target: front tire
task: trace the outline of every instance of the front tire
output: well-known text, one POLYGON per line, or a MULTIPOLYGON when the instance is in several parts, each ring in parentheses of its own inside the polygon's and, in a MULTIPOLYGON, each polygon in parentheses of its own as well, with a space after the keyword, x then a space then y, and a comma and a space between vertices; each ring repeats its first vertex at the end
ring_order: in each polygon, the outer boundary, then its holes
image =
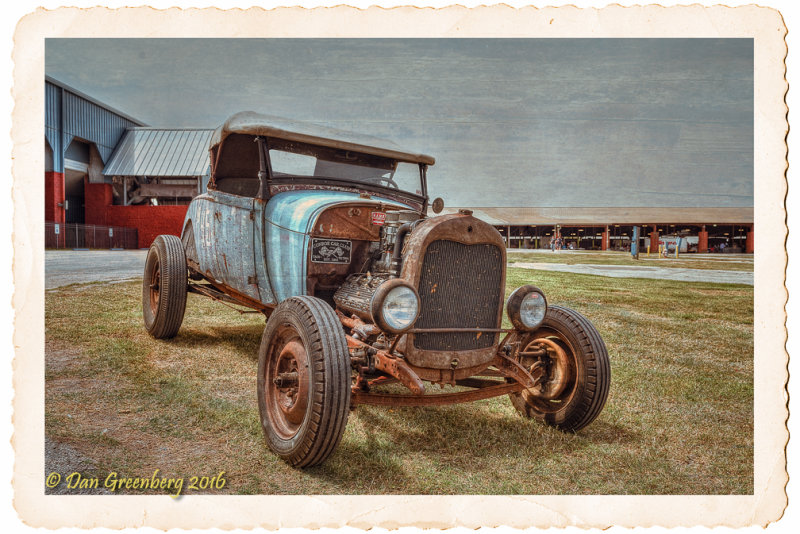
POLYGON ((538 419, 561 430, 575 432, 591 423, 603 409, 609 392, 611 377, 609 357, 601 337, 589 320, 576 311, 560 306, 549 306, 541 327, 523 339, 521 345, 521 352, 546 349, 548 356, 541 358, 527 358, 523 356, 521 363, 528 368, 535 364, 545 367, 545 380, 535 391, 527 390, 509 395, 513 406, 524 416, 538 419))
POLYGON ((339 319, 329 305, 320 299, 308 296, 291 297, 280 303, 271 315, 263 333, 259 353, 257 390, 261 423, 267 444, 273 452, 294 467, 308 467, 322 463, 332 454, 344 434, 350 407, 350 358, 345 335, 339 319))
POLYGON ((147 255, 143 279, 143 294, 142 298, 143 316, 145 326, 150 335, 158 339, 172 338, 176 335, 182 323, 185 311, 188 280, 187 279, 187 263, 182 241, 175 235, 158 235, 152 244, 147 255))

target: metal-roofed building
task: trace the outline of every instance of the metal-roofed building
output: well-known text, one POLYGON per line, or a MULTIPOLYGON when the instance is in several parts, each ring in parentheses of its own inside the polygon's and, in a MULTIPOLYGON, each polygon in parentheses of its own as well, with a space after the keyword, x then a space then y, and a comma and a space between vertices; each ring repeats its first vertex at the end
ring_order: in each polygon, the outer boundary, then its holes
POLYGON ((469 209, 477 217, 495 226, 505 239, 508 248, 546 248, 558 237, 564 247, 603 250, 625 250, 630 246, 634 225, 640 228, 642 250, 649 246, 656 252, 660 246, 671 244, 678 237, 688 238, 689 250, 700 252, 723 249, 722 244, 730 251, 754 252, 754 208, 750 207, 569 207, 447 207, 442 213, 454 213, 462 209, 469 209))
MULTIPOLYGON (((209 147, 214 139, 214 128, 153 128, 50 77, 45 79, 45 215, 47 232, 58 233, 58 224, 110 226, 136 229, 138 247, 147 247, 158 234, 180 234, 188 203, 192 197, 204 190, 209 172, 209 147)), ((495 226, 503 235, 509 248, 543 248, 556 238, 564 244, 578 248, 624 250, 630 243, 633 226, 640 227, 643 242, 653 243, 653 250, 668 236, 692 236, 698 252, 716 249, 753 251, 753 207, 730 207, 723 204, 666 206, 641 204, 613 207, 564 207, 563 203, 550 206, 469 207, 476 216, 495 226)), ((228 123, 219 130, 220 136, 225 129, 249 124, 252 114, 239 114, 235 123, 228 123)), ((304 135, 320 137, 316 132, 300 132, 304 135)), ((446 207, 445 213, 459 209, 446 207)))
POLYGON ((101 183, 105 181, 102 170, 122 135, 129 127, 144 126, 142 122, 50 77, 45 77, 45 219, 58 223, 70 222, 81 223, 85 222, 84 199, 84 182, 101 183))
POLYGON ((104 169, 102 174, 111 179, 115 203, 123 205, 148 203, 160 205, 167 204, 187 204, 192 197, 200 193, 203 188, 203 178, 208 176, 209 164, 208 146, 214 129, 162 128, 132 128, 127 130, 104 169))
POLYGON ((121 228, 135 235, 134 246, 147 247, 158 234, 180 234, 189 200, 202 190, 209 166, 208 146, 214 129, 168 129, 148 128, 146 124, 87 95, 53 78, 45 77, 45 204, 46 242, 53 246, 86 247, 121 246, 115 237, 121 228), (94 238, 102 234, 110 238, 101 241, 94 238))

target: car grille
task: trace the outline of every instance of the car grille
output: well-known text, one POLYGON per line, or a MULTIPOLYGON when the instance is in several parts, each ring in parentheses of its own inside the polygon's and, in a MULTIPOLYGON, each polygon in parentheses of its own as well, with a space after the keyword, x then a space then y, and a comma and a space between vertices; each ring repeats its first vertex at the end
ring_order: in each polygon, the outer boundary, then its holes
MULTIPOLYGON (((502 295, 503 266, 501 252, 497 246, 485 244, 467 245, 448 240, 438 240, 432 242, 426 250, 418 289, 421 302, 421 312, 414 328, 498 328, 498 309, 502 295)), ((457 351, 488 348, 496 342, 497 333, 451 332, 447 333, 419 333, 414 335, 414 347, 423 350, 457 351)))

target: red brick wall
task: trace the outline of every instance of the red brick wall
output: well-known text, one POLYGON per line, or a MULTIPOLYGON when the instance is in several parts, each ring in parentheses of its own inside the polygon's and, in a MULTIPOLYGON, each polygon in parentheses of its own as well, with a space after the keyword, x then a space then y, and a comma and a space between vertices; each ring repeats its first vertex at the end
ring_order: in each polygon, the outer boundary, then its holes
POLYGON ((107 207, 113 205, 113 198, 111 184, 99 183, 90 183, 84 178, 85 212, 85 223, 95 225, 106 225, 106 216, 105 211, 107 207))
POLYGON ((139 248, 148 248, 157 236, 163 234, 170 234, 180 236, 184 219, 188 208, 188 205, 176 206, 147 206, 136 205, 132 206, 108 206, 105 213, 106 225, 137 228, 139 248))
POLYGON ((134 228, 138 229, 138 247, 143 248, 148 248, 157 236, 163 234, 170 234, 180 236, 184 219, 189 205, 166 206, 133 205, 129 206, 113 205, 113 198, 110 184, 85 184, 86 223, 107 226, 116 226, 134 228))
POLYGON ((63 205, 65 198, 65 189, 64 174, 50 171, 45 173, 45 221, 64 224, 65 218, 65 211, 63 205), (57 206, 60 202, 63 206, 57 206))

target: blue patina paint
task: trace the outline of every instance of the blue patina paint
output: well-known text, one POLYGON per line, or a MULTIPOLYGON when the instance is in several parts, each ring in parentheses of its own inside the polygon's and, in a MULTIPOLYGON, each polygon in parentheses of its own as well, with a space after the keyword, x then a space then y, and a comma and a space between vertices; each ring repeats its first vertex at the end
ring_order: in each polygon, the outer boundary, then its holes
POLYGON ((203 274, 265 304, 276 304, 288 297, 307 294, 307 254, 311 232, 320 214, 326 209, 341 203, 378 204, 392 205, 404 210, 411 207, 383 197, 362 198, 356 192, 320 190, 298 190, 276 194, 265 204, 250 198, 214 191, 196 197, 189 207, 184 224, 184 233, 188 224, 192 224, 198 263, 203 274))
POLYGON ((264 229, 266 262, 273 291, 278 302, 295 295, 303 295, 307 293, 306 281, 307 275, 307 256, 310 234, 317 219, 324 210, 337 204, 352 202, 395 205, 399 208, 410 208, 395 201, 379 197, 373 197, 369 200, 361 198, 358 193, 352 192, 320 190, 298 190, 281 193, 270 199, 264 213, 265 222, 264 229))

